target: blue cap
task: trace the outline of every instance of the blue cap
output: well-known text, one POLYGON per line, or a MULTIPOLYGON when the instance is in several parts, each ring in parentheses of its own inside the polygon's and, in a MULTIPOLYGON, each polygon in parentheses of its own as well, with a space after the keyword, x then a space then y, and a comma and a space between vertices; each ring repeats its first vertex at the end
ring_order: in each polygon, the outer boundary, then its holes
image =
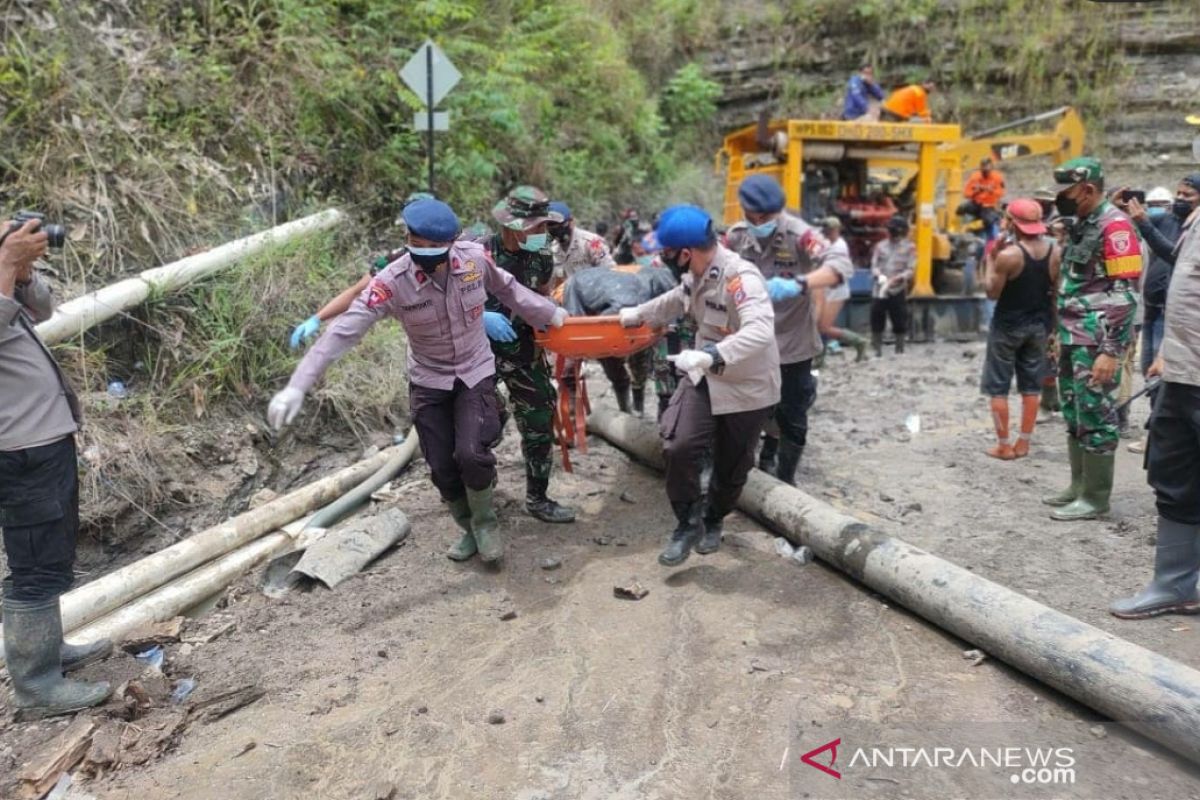
POLYGON ((783 209, 786 201, 782 188, 773 177, 763 174, 757 174, 744 179, 740 185, 738 191, 739 202, 745 210, 755 213, 774 213, 783 209))
POLYGON ((716 238, 711 217, 701 208, 690 205, 677 205, 668 208, 662 212, 655 232, 659 245, 663 248, 674 249, 705 246, 714 242, 716 238))
POLYGON ((404 207, 402 217, 411 234, 435 242, 452 242, 458 235, 461 229, 459 220, 449 205, 437 199, 419 199, 404 207))
POLYGON ((572 215, 570 209, 565 203, 559 201, 549 202, 549 210, 559 214, 562 218, 564 222, 572 219, 572 215))

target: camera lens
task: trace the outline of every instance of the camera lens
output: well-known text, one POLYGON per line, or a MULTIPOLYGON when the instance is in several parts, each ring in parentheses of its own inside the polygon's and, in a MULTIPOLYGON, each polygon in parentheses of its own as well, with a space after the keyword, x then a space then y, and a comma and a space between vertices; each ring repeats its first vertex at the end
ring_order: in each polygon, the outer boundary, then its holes
POLYGON ((47 235, 48 239, 47 246, 54 249, 60 249, 64 246, 66 237, 66 227, 56 224, 45 224, 40 227, 47 235))

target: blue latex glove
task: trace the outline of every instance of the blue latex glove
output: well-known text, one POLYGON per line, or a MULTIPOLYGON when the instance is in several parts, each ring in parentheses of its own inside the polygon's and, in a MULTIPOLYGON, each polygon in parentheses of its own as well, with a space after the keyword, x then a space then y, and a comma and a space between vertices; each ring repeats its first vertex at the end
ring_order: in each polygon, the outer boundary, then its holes
POLYGON ((320 320, 315 314, 295 327, 290 338, 290 345, 293 350, 298 349, 304 344, 310 341, 318 334, 321 324, 320 320))
POLYGON ((768 294, 771 300, 776 303, 797 297, 802 294, 802 289, 799 283, 793 279, 783 278, 778 276, 772 278, 767 281, 767 286, 768 294))
POLYGON ((485 331, 490 340, 502 342, 511 342, 516 340, 517 336, 510 322, 502 313, 491 311, 485 311, 483 316, 485 331))

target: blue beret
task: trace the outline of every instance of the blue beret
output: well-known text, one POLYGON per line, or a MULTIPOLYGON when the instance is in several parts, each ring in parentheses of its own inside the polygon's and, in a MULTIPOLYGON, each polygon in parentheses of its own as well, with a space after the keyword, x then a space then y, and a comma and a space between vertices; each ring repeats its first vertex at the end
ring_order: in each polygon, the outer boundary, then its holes
POLYGON ((715 234, 712 220, 708 213, 702 209, 692 205, 675 205, 663 211, 655 232, 659 245, 663 248, 677 249, 687 247, 705 246, 715 241, 715 234))
POLYGON ((755 213, 774 213, 783 209, 786 201, 782 188, 773 177, 763 174, 756 174, 744 179, 740 185, 738 191, 739 202, 745 210, 755 213))
POLYGON ((413 235, 436 242, 451 242, 459 235, 461 228, 459 220, 448 204, 435 199, 419 199, 404 207, 402 217, 409 231, 413 235))
POLYGON ((568 206, 562 202, 557 201, 549 203, 550 211, 558 213, 562 218, 564 222, 572 219, 572 215, 568 206))

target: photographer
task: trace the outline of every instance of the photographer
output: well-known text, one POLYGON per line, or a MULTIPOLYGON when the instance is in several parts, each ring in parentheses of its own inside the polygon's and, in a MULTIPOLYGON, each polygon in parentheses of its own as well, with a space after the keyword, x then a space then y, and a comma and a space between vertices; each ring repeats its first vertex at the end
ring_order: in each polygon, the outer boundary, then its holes
POLYGON ((108 639, 78 647, 64 644, 58 597, 71 587, 78 524, 78 482, 74 436, 80 420, 78 402, 48 350, 35 333, 34 324, 50 317, 53 305, 48 285, 33 271, 34 262, 47 251, 48 238, 40 220, 32 219, 21 225, 10 223, 0 240, 0 523, 10 575, 3 582, 4 646, 18 718, 35 718, 72 712, 104 702, 110 691, 108 683, 84 683, 65 679, 62 673, 107 656, 113 648, 108 639))

